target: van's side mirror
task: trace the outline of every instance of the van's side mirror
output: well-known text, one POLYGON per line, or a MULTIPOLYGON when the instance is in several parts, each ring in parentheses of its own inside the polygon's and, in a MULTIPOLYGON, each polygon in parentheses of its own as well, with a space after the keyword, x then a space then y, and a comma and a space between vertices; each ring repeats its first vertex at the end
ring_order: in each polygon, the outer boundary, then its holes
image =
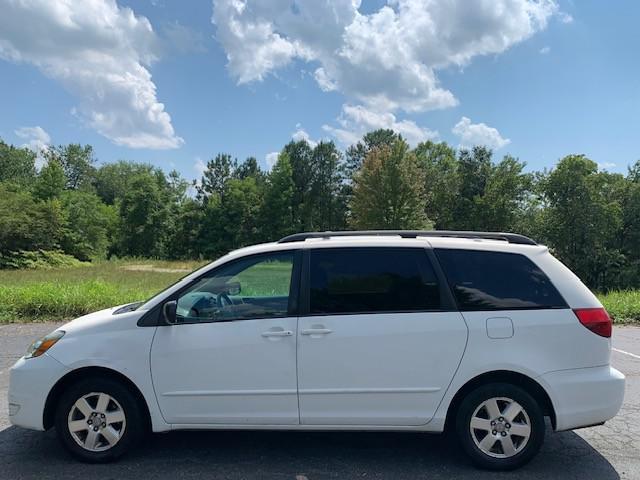
POLYGON ((163 307, 163 314, 166 325, 175 325, 177 322, 177 301, 173 300, 175 301, 170 301, 165 303, 163 307))

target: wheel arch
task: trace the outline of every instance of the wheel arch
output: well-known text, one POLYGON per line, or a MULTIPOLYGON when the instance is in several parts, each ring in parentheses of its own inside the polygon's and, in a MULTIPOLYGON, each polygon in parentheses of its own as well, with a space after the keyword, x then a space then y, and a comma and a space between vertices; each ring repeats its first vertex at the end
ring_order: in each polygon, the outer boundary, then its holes
POLYGON ((460 387, 452 399, 449 405, 445 422, 445 429, 448 430, 451 426, 455 424, 455 415, 462 401, 468 393, 483 385, 491 383, 508 383, 522 388, 533 397, 540 406, 545 416, 549 416, 554 430, 556 427, 556 416, 552 401, 549 395, 542 385, 530 377, 521 373, 505 370, 498 370, 496 371, 486 372, 475 377, 466 382, 462 387, 460 387))
POLYGON ((50 429, 55 424, 55 414, 58 403, 62 394, 67 387, 80 380, 90 377, 99 377, 112 379, 122 384, 133 393, 142 411, 147 431, 151 429, 151 416, 149 408, 143 394, 133 381, 123 374, 115 370, 103 367, 93 366, 79 368, 64 375, 53 387, 50 391, 46 399, 43 417, 43 425, 46 430, 50 429))

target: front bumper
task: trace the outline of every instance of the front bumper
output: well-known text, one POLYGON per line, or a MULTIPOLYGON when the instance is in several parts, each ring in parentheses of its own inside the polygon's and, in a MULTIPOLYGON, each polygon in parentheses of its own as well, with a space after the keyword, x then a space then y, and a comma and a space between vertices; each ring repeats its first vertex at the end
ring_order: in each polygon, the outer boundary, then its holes
POLYGON ((556 431, 568 430, 602 423, 614 417, 618 412, 623 402, 625 386, 625 377, 621 372, 609 366, 597 367, 557 371, 548 373, 538 378, 540 382, 550 395, 556 415, 556 431))
POLYGON ((10 370, 10 381, 8 398, 9 404, 9 420, 13 425, 36 430, 44 430, 44 410, 48 394, 59 379, 66 374, 69 370, 55 359, 45 353, 39 357, 28 359, 20 358, 10 370))

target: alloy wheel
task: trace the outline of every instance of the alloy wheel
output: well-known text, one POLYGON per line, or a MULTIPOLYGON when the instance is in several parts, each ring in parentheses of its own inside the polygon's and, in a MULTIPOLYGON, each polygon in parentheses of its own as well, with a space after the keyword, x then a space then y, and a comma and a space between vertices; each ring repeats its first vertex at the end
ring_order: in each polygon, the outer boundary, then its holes
POLYGON ((69 431, 72 437, 83 449, 93 452, 100 452, 108 450, 115 446, 123 436, 126 426, 126 419, 124 411, 118 401, 108 394, 99 392, 92 392, 81 397, 74 403, 69 413, 67 422, 69 431))
POLYGON ((495 397, 486 400, 478 406, 471 417, 470 426, 471 435, 475 444, 484 454, 496 458, 509 458, 523 450, 527 444, 531 435, 531 421, 525 409, 517 402, 512 399, 504 397, 495 397))

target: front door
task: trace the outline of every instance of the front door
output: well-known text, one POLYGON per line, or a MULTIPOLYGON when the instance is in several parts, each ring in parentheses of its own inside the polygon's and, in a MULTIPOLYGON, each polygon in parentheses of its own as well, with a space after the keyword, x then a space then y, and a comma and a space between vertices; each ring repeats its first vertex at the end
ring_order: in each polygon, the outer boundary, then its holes
POLYGON ((225 264, 198 280, 177 295, 177 325, 158 327, 151 350, 151 366, 154 386, 163 417, 170 424, 290 425, 299 423, 296 370, 297 319, 293 314, 297 284, 296 251, 285 251, 247 257, 225 264))
POLYGON ((298 333, 298 374, 301 423, 309 425, 423 425, 432 418, 461 360, 467 339, 467 328, 461 314, 448 305, 425 250, 421 248, 319 248, 310 251, 307 274, 309 314, 300 318, 298 333))

